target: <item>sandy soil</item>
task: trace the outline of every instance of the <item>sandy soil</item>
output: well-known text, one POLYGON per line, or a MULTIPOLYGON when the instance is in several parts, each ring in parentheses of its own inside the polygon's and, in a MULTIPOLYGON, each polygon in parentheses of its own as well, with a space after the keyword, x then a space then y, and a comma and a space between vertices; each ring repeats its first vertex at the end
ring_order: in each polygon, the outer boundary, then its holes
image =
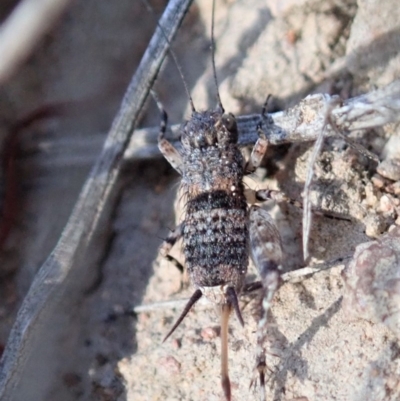
MULTIPOLYGON (((193 290, 184 275, 157 254, 161 241, 184 213, 177 197, 179 178, 163 159, 133 162, 125 166, 112 218, 103 226, 85 272, 75 290, 58 301, 58 318, 43 323, 49 335, 40 340, 12 400, 223 400, 220 384, 220 345, 218 316, 211 306, 196 306, 167 343, 162 341, 181 309, 170 307, 137 314, 131 313, 133 306, 189 297, 193 290)), ((398 241, 398 177, 377 175, 377 165, 339 139, 328 140, 317 163, 312 193, 316 208, 347 216, 340 220, 314 214, 310 245, 311 265, 348 257, 353 261, 282 286, 274 298, 267 348, 270 371, 266 399, 286 401, 343 400, 398 400, 400 396, 399 252, 398 241)), ((101 98, 101 104, 87 100, 89 112, 67 118, 56 118, 26 130, 18 160, 21 184, 17 218, 2 251, 0 306, 0 340, 4 345, 17 309, 37 269, 55 244, 98 149, 114 114, 120 97, 154 27, 154 16, 128 1, 100 5, 90 1, 77 1, 55 30, 19 74, 1 92, 3 138, 7 133, 8 122, 40 105, 59 101, 101 98)), ((271 1, 217 1, 216 30, 216 62, 221 98, 226 109, 236 114, 259 112, 267 95, 272 94, 270 111, 286 109, 310 93, 338 94, 344 99, 392 82, 400 73, 399 11, 395 2, 336 0, 271 1)), ((209 53, 211 10, 206 0, 195 3, 174 45, 197 109, 215 106, 215 94, 209 53)), ((246 325, 242 329, 235 318, 230 320, 230 369, 234 400, 258 399, 258 388, 248 389, 253 376, 258 302, 256 294, 241 301, 246 325)), ((300 199, 312 144, 272 147, 262 168, 246 182, 248 186, 278 188, 293 199, 300 199)), ((268 203, 266 207, 275 219, 283 237, 286 272, 303 267, 301 247, 301 211, 292 205, 268 203)), ((176 69, 170 61, 158 79, 157 90, 172 122, 179 122, 188 115, 187 100, 176 69)), ((388 162, 396 156, 394 140, 398 135, 398 126, 351 134, 353 139, 388 162)), ((158 125, 159 112, 149 103, 142 125, 158 125)), ((248 282, 258 278, 254 268, 250 267, 248 282)), ((173 254, 183 261, 178 245, 173 254)))

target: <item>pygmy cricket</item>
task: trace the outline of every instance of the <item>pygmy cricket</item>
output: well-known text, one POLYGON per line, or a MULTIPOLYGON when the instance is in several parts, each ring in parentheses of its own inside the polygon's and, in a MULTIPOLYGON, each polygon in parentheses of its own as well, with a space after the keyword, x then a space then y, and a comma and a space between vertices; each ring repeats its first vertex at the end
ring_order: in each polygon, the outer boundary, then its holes
MULTIPOLYGON (((161 248, 161 253, 170 259, 169 252, 178 239, 182 237, 185 262, 191 281, 196 289, 178 320, 164 339, 169 337, 178 326, 195 303, 204 295, 220 308, 221 316, 221 377, 223 390, 227 400, 231 399, 230 381, 228 371, 228 323, 230 312, 234 310, 240 323, 244 324, 239 305, 238 298, 244 286, 250 253, 260 273, 264 290, 263 313, 259 323, 258 344, 256 367, 260 374, 260 383, 264 383, 265 356, 263 348, 266 314, 272 297, 278 285, 282 256, 281 239, 274 222, 267 212, 257 206, 248 207, 245 195, 243 180, 244 175, 255 170, 259 165, 267 149, 267 139, 261 131, 248 163, 244 159, 237 143, 238 135, 235 117, 231 114, 226 114, 220 104, 218 110, 201 112, 193 111, 191 119, 182 125, 180 134, 182 147, 179 151, 165 138, 166 120, 165 112, 159 136, 159 148, 163 155, 182 177, 181 182, 182 190, 186 197, 186 209, 184 221, 168 236, 161 248)), ((263 194, 256 194, 260 199, 263 194)))
MULTIPOLYGON (((262 161, 268 146, 267 138, 261 128, 263 119, 266 115, 266 105, 264 105, 260 118, 257 141, 252 151, 249 161, 246 162, 238 145, 238 130, 236 120, 233 114, 225 112, 217 91, 218 107, 212 111, 197 112, 185 84, 192 110, 191 118, 183 124, 180 130, 181 148, 177 149, 166 139, 167 115, 159 101, 155 98, 162 115, 158 144, 160 151, 171 165, 181 176, 181 188, 185 198, 185 217, 183 222, 171 232, 162 245, 160 251, 163 256, 178 265, 177 261, 168 254, 178 239, 182 238, 185 264, 192 283, 196 289, 177 321, 166 336, 164 341, 173 333, 196 302, 204 295, 220 309, 221 323, 221 381, 226 400, 231 400, 231 388, 228 369, 228 327, 229 317, 233 309, 242 327, 244 324, 238 298, 244 287, 250 254, 260 274, 263 294, 262 309, 257 332, 256 369, 260 382, 261 398, 265 396, 265 370, 266 366, 264 345, 267 328, 267 314, 273 296, 278 286, 281 268, 282 256, 281 238, 274 222, 267 212, 257 206, 248 206, 243 183, 244 176, 255 171, 262 161)), ((215 2, 213 2, 212 33, 212 60, 215 83, 218 88, 215 68, 213 35, 215 2)), ((262 201, 268 198, 268 191, 256 191, 255 198, 262 201)))

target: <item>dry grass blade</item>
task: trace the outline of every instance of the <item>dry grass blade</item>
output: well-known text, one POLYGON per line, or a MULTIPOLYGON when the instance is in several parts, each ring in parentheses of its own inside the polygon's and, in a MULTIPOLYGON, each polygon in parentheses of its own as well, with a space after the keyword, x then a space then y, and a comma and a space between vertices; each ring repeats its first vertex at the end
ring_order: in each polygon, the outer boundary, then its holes
POLYGON ((308 251, 308 246, 312 220, 310 192, 311 192, 311 186, 314 173, 314 166, 322 149, 324 137, 325 137, 328 122, 330 118, 333 108, 339 103, 337 98, 328 102, 325 107, 324 124, 320 132, 314 145, 313 151, 309 161, 306 181, 304 185, 303 221, 303 257, 306 262, 309 256, 308 251))
POLYGON ((118 174, 122 164, 122 156, 126 148, 136 120, 168 49, 169 44, 177 30, 191 2, 190 0, 182 1, 175 0, 170 2, 161 19, 164 33, 157 29, 127 90, 119 111, 114 121, 104 145, 102 152, 98 158, 83 188, 68 222, 57 245, 40 269, 35 278, 28 293, 23 302, 12 330, 0 364, 0 399, 7 400, 12 397, 14 389, 23 375, 24 367, 32 349, 32 344, 40 334, 40 322, 54 312, 55 306, 80 266, 104 210, 105 206, 112 196, 118 174))

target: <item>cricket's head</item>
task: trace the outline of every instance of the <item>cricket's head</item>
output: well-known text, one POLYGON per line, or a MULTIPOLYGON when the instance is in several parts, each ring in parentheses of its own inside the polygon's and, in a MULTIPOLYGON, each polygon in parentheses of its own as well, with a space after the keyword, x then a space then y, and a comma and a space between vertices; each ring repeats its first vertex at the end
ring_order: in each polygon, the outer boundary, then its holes
POLYGON ((238 133, 236 120, 233 114, 226 114, 217 110, 215 111, 193 112, 191 119, 185 123, 182 131, 181 140, 183 148, 188 152, 190 152, 194 149, 198 149, 202 150, 211 147, 224 148, 232 144, 236 144, 238 140, 238 133))
POLYGON ((238 296, 234 287, 230 285, 218 285, 220 286, 204 287, 197 289, 188 302, 180 316, 170 331, 164 339, 164 341, 172 334, 182 321, 195 303, 201 298, 203 294, 211 301, 215 304, 219 306, 221 319, 221 382, 225 397, 227 401, 231 401, 231 390, 228 367, 228 338, 229 318, 232 310, 235 310, 237 316, 242 326, 244 326, 244 322, 241 313, 238 301, 238 296))
POLYGON ((191 119, 185 123, 181 131, 182 156, 184 164, 182 178, 182 184, 191 198, 198 195, 220 190, 229 191, 231 187, 237 188, 241 185, 243 174, 243 157, 237 145, 238 135, 236 120, 232 114, 225 114, 218 110, 216 111, 194 112, 191 119))

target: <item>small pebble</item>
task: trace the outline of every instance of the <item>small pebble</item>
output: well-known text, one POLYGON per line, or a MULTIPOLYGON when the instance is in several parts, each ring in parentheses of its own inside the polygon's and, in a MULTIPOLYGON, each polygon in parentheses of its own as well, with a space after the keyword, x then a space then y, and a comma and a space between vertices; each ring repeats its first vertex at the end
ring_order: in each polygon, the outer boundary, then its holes
POLYGON ((374 174, 376 175, 372 176, 371 181, 376 188, 380 189, 384 187, 387 181, 385 178, 378 174, 374 174))
POLYGON ((379 204, 379 208, 382 213, 386 214, 390 214, 394 212, 394 205, 391 199, 388 195, 383 195, 380 199, 379 204))
POLYGON ((386 229, 387 224, 385 223, 384 219, 379 216, 375 214, 370 214, 364 219, 365 229, 366 235, 370 237, 375 238, 381 235, 386 229))
POLYGON ((158 365, 162 368, 163 368, 166 373, 175 375, 176 374, 180 373, 181 367, 180 361, 179 363, 176 358, 170 355, 169 356, 163 357, 158 360, 158 365))
POLYGON ((218 330, 217 332, 216 328, 210 327, 206 327, 201 330, 201 336, 203 340, 208 341, 209 341, 216 338, 218 335, 218 330))
POLYGON ((384 177, 394 181, 396 181, 400 180, 400 159, 398 158, 394 158, 392 159, 388 159, 384 160, 379 164, 377 168, 377 172, 384 177))
POLYGON ((180 340, 176 339, 173 339, 171 342, 171 344, 172 348, 177 350, 177 349, 181 348, 181 344, 180 340))
POLYGON ((387 187, 387 192, 394 193, 392 194, 399 195, 400 193, 400 181, 398 181, 392 184, 387 187))

